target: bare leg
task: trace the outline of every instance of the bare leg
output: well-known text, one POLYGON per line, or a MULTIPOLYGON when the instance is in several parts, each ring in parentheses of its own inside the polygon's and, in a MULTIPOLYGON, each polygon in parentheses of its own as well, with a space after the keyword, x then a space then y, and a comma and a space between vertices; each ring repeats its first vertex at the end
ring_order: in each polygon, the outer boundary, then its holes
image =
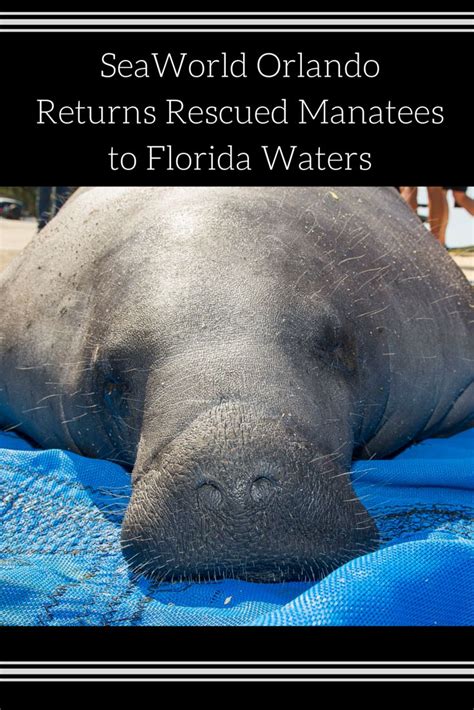
POLYGON ((428 219, 431 231, 441 244, 445 244, 446 229, 448 222, 449 211, 446 193, 442 187, 427 187, 429 204, 429 214, 428 219))
POLYGON ((468 211, 470 215, 474 216, 474 199, 470 198, 465 192, 457 191, 453 191, 453 195, 457 204, 462 207, 468 211))
POLYGON ((417 201, 417 187, 400 187, 400 193, 410 207, 416 212, 418 204, 417 201))

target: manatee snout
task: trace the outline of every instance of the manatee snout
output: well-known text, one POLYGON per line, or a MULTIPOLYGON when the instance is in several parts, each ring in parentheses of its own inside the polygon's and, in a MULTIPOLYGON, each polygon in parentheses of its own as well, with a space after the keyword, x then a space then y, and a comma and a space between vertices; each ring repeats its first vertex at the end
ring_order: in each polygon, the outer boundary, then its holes
POLYGON ((375 524, 353 491, 349 477, 350 459, 346 468, 334 451, 322 451, 295 428, 282 425, 282 420, 261 418, 257 421, 246 421, 241 416, 224 421, 221 414, 214 411, 193 423, 161 453, 152 458, 148 466, 136 466, 133 492, 122 527, 122 547, 132 571, 160 581, 213 580, 224 577, 270 582, 321 578, 338 565, 377 547, 377 534, 375 524))

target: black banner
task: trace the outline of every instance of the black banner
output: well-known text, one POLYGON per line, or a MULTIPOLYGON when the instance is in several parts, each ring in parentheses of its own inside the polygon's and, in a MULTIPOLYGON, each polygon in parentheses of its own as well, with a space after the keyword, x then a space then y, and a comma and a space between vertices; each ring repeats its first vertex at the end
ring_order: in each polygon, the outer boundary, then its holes
POLYGON ((243 661, 270 664, 278 661, 302 663, 309 662, 351 663, 400 665, 413 663, 432 664, 436 662, 459 665, 470 661, 473 634, 471 627, 328 627, 314 628, 280 627, 258 628, 182 627, 40 627, 5 627, 0 629, 0 664, 10 660, 17 666, 22 663, 39 661, 46 663, 108 662, 129 661, 144 663, 149 662, 172 661, 176 664, 195 661, 211 664, 217 662, 230 664, 243 661))
POLYGON ((352 31, 327 25, 315 31, 228 31, 124 31, 130 27, 125 23, 120 30, 86 31, 1 32, 0 57, 4 73, 0 119, 2 181, 11 184, 193 185, 198 184, 310 185, 437 184, 472 182, 468 146, 471 127, 467 74, 470 57, 467 32, 433 26, 425 31, 392 31, 385 26, 376 32, 352 31))
POLYGON ((105 703, 118 708, 128 708, 136 706, 138 702, 148 701, 153 708, 163 701, 163 693, 167 690, 173 693, 179 692, 179 701, 193 706, 198 702, 213 703, 217 693, 227 703, 230 691, 233 702, 246 704, 250 701, 269 705, 274 702, 282 702, 282 693, 288 693, 288 698, 294 702, 296 693, 299 703, 313 703, 318 696, 318 706, 325 707, 333 702, 344 708, 360 707, 377 710, 385 704, 384 699, 389 697, 395 706, 411 708, 419 707, 444 708, 452 706, 455 697, 455 707, 460 710, 471 709, 472 687, 465 683, 447 683, 442 685, 438 682, 414 681, 408 685, 395 681, 388 681, 368 684, 363 681, 337 681, 337 685, 329 680, 323 686, 305 685, 288 687, 287 683, 266 684, 262 687, 239 682, 232 682, 232 687, 224 685, 210 687, 209 682, 181 682, 179 689, 175 687, 166 688, 123 681, 116 683, 100 681, 92 683, 70 681, 66 686, 60 682, 33 682, 23 683, 20 689, 17 684, 4 684, 0 692, 3 710, 19 710, 28 707, 47 707, 52 710, 68 707, 71 696, 79 707, 100 707, 105 703), (259 693, 264 697, 255 701, 259 693))

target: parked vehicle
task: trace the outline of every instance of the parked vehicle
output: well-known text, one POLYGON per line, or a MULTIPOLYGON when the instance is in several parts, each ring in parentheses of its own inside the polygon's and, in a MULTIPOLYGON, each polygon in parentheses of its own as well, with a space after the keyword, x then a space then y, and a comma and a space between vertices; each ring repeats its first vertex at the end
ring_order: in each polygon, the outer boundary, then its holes
POLYGON ((22 201, 8 197, 4 197, 0 196, 0 217, 8 219, 21 219, 23 213, 24 205, 22 201))

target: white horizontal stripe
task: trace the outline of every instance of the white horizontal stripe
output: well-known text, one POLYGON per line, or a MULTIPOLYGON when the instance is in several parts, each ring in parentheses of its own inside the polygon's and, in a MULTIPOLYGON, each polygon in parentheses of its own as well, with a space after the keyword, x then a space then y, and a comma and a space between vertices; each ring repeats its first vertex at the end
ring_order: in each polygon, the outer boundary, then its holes
POLYGON ((268 29, 262 28, 258 29, 246 28, 239 29, 235 28, 231 29, 221 28, 194 29, 184 28, 151 28, 145 29, 139 28, 123 29, 117 28, 113 29, 103 28, 86 28, 82 29, 78 28, 71 29, 65 28, 46 28, 42 29, 26 28, 13 28, 3 27, 0 21, 0 32, 20 33, 39 32, 65 33, 69 32, 78 33, 155 33, 186 33, 191 32, 226 33, 303 33, 359 33, 363 32, 374 33, 378 32, 405 33, 409 32, 428 33, 462 33, 471 32, 471 29, 461 28, 432 29, 430 28, 423 29, 417 28, 366 28, 362 29, 338 28, 312 28, 302 29, 298 28, 278 29, 268 29))
MULTIPOLYGON (((351 683, 358 682, 372 682, 376 683, 385 682, 399 682, 403 683, 416 682, 430 682, 428 683, 438 682, 443 683, 448 682, 443 678, 395 678, 391 677, 371 678, 319 678, 295 678, 290 680, 286 678, 240 678, 236 677, 232 678, 183 678, 178 677, 174 678, 158 678, 138 678, 134 679, 133 683, 144 682, 171 682, 194 682, 234 682, 260 682, 338 682, 336 683, 347 682, 351 683)), ((50 682, 66 683, 71 681, 76 683, 79 682, 89 683, 98 682, 111 682, 115 683, 122 682, 130 682, 130 679, 122 678, 59 678, 55 679, 47 678, 20 678, 2 679, 2 683, 9 682, 13 683, 44 682, 52 683, 50 682)), ((456 682, 461 683, 472 682, 470 679, 458 678, 449 678, 450 683, 456 682)))
POLYGON ((199 16, 223 16, 227 15, 244 16, 327 16, 331 15, 344 16, 350 15, 371 16, 385 15, 390 16, 449 16, 474 15, 474 13, 468 11, 452 12, 447 11, 433 12, 394 12, 384 11, 324 12, 257 12, 210 12, 201 11, 189 12, 173 12, 169 11, 157 12, 135 12, 131 11, 117 12, 91 12, 55 11, 21 12, 7 11, 0 14, 5 15, 38 16, 58 16, 66 14, 77 16, 167 16, 175 15, 180 16, 198 15, 199 16))
POLYGON ((173 25, 198 27, 202 25, 225 26, 241 25, 254 27, 263 26, 293 25, 322 26, 328 25, 351 26, 367 25, 374 26, 388 26, 392 24, 407 26, 428 25, 432 26, 441 25, 474 25, 474 20, 469 18, 465 19, 444 19, 440 18, 430 19, 374 19, 370 18, 364 19, 326 19, 322 18, 314 19, 244 19, 218 19, 214 18, 202 19, 171 19, 165 18, 155 19, 151 18, 144 20, 132 18, 119 19, 115 18, 105 19, 101 18, 93 19, 57 19, 53 17, 49 19, 0 19, 0 24, 7 26, 12 25, 32 26, 53 25, 69 26, 80 25, 106 26, 137 25, 162 26, 173 25))
POLYGON ((474 670, 474 662, 464 661, 403 661, 399 660, 385 661, 340 661, 336 660, 328 661, 274 661, 270 660, 262 661, 224 661, 220 660, 196 661, 183 661, 179 660, 169 661, 73 661, 56 660, 46 661, 20 661, 1 661, 0 666, 35 665, 51 665, 58 666, 70 664, 75 666, 86 665, 106 666, 111 665, 133 666, 154 665, 167 665, 171 666, 180 665, 210 665, 215 666, 238 665, 249 665, 257 667, 268 665, 293 666, 298 667, 305 665, 321 665, 330 666, 341 665, 353 667, 362 666, 403 665, 416 667, 425 665, 444 666, 452 666, 467 665, 474 670))

